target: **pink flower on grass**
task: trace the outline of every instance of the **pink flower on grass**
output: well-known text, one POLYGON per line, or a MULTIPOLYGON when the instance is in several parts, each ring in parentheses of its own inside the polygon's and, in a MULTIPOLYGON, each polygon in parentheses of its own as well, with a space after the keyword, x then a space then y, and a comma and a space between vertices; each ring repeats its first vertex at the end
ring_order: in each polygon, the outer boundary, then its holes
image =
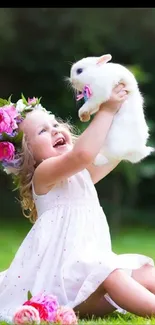
POLYGON ((40 324, 40 319, 38 310, 37 310, 32 306, 22 306, 20 307, 19 307, 13 317, 13 323, 17 325, 30 324, 40 324))
POLYGON ((18 115, 18 114, 14 106, 12 105, 7 106, 7 105, 0 108, 0 133, 6 132, 8 133, 12 133, 13 130, 17 128, 16 120, 15 119, 18 115))
MULTIPOLYGON (((39 294, 35 296, 33 296, 30 300, 30 302, 33 302, 38 303, 46 307, 46 308, 48 312, 48 320, 49 322, 53 322, 55 318, 55 316, 57 309, 59 306, 59 304, 56 296, 53 295, 49 295, 39 294)), ((25 303, 26 305, 26 302, 25 303)))
POLYGON ((0 142, 0 161, 7 160, 12 160, 14 156, 15 150, 15 149, 14 145, 10 142, 0 142))
POLYGON ((57 310, 55 318, 55 323, 58 323, 62 325, 74 325, 78 324, 78 320, 75 314, 75 313, 72 308, 65 306, 60 306, 57 310))
POLYGON ((29 301, 26 302, 22 305, 26 306, 24 305, 32 306, 36 309, 38 310, 41 322, 42 321, 48 321, 48 311, 45 305, 42 304, 37 302, 33 302, 29 300, 29 301))

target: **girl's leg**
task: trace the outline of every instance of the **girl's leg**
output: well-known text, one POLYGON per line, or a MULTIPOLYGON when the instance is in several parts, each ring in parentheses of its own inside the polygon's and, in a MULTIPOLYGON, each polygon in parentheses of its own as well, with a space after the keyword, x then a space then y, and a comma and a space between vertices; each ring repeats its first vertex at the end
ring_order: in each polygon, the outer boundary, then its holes
POLYGON ((107 291, 109 295, 115 302, 115 303, 127 311, 143 317, 155 315, 155 297, 153 293, 155 293, 155 269, 150 266, 144 266, 139 269, 133 271, 132 277, 128 276, 123 270, 116 270, 111 273, 107 278, 91 296, 85 301, 79 305, 74 308, 75 312, 78 312, 80 317, 92 317, 92 315, 99 317, 101 317, 114 311, 115 309, 112 305, 105 300, 104 296, 107 291))
POLYGON ((155 294, 155 267, 151 266, 152 265, 147 264, 138 269, 132 271, 132 277, 138 282, 146 288, 151 292, 154 294, 155 294))
MULTIPOLYGON (((143 286, 142 279, 140 284, 139 282, 138 284, 138 275, 136 279, 133 279, 135 278, 129 276, 122 270, 116 270, 112 272, 102 284, 104 289, 109 295, 116 303, 118 305, 129 312, 133 313, 137 315, 145 317, 146 316, 150 316, 155 315, 155 295, 148 290, 148 289, 143 286)), ((134 273, 133 276, 135 277, 134 273)))
POLYGON ((112 313, 115 309, 104 297, 105 292, 102 286, 102 284, 95 292, 91 294, 91 296, 79 305, 74 308, 75 313, 81 318, 82 318, 103 317, 108 314, 112 313))

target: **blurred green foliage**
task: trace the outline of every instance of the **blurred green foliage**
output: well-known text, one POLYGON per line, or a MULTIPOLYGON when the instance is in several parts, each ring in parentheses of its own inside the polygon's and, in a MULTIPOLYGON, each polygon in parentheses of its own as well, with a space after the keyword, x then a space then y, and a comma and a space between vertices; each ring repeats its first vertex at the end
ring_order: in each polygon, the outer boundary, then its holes
MULTIPOLYGON (((97 56, 111 52, 113 61, 123 64, 133 71, 139 83, 140 89, 145 99, 145 113, 150 129, 150 144, 155 147, 155 111, 154 107, 155 95, 155 66, 154 62, 155 54, 155 8, 26 8, 0 8, 0 42, 1 46, 0 57, 0 78, 1 92, 0 97, 7 98, 13 93, 12 100, 17 100, 23 91, 25 97, 42 96, 42 104, 58 116, 64 119, 68 118, 80 128, 81 132, 88 124, 81 123, 78 119, 77 111, 79 107, 75 102, 73 93, 64 80, 64 76, 69 76, 70 67, 73 62, 85 56, 97 56)), ((155 156, 152 155, 139 164, 133 165, 123 162, 108 176, 96 185, 100 200, 108 216, 112 229, 117 230, 125 224, 144 224, 155 225, 154 213, 155 205, 155 156)), ((9 177, 1 173, 0 177, 1 185, 0 189, 1 203, 1 219, 6 222, 10 219, 19 220, 23 218, 20 211, 20 205, 15 197, 18 193, 12 191, 12 185, 9 177)))

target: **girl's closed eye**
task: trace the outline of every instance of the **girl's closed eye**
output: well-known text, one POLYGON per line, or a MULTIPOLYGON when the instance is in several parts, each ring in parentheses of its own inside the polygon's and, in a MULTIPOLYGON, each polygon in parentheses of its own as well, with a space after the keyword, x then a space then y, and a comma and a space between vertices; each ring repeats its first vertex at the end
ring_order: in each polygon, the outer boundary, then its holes
POLYGON ((42 130, 40 130, 38 134, 40 135, 41 134, 47 131, 44 127, 42 130))

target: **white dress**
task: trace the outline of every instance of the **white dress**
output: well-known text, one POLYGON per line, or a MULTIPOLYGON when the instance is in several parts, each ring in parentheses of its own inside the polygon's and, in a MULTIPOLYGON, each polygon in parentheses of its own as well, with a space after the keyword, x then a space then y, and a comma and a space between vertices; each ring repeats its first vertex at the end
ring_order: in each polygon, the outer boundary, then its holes
MULTIPOLYGON (((118 268, 123 268, 131 277, 132 269, 138 268, 146 263, 154 264, 153 260, 147 256, 135 254, 125 254, 117 255, 112 250, 109 229, 105 215, 99 203, 97 193, 87 170, 84 170, 57 185, 53 188, 45 195, 36 195, 33 189, 33 193, 38 213, 38 218, 19 248, 9 268, 5 271, 0 273, 0 319, 8 321, 11 321, 15 309, 27 300, 27 293, 29 289, 33 295, 44 291, 47 295, 51 293, 57 296, 60 304, 72 306, 72 308, 79 304, 91 295, 108 276, 112 271, 118 268)), ((120 308, 107 294, 106 299, 112 304, 117 307, 120 312, 126 312, 120 308)))

